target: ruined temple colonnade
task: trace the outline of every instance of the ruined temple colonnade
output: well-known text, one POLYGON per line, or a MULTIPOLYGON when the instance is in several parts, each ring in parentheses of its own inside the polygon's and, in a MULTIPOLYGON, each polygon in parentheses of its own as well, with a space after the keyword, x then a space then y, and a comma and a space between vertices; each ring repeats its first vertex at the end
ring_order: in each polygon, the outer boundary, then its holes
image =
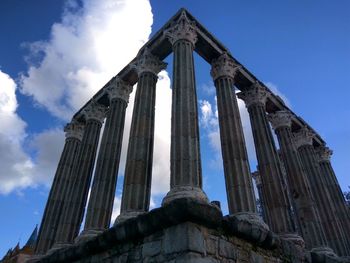
POLYGON ((228 50, 185 10, 181 9, 140 51, 135 59, 113 78, 80 110, 74 115, 71 122, 65 127, 66 139, 42 220, 35 254, 42 255, 69 245, 85 241, 100 234, 109 228, 110 224, 120 159, 126 110, 133 87, 137 83, 127 155, 120 216, 116 219, 115 225, 148 212, 151 192, 155 109, 156 93, 157 74, 167 67, 163 60, 173 52, 173 73, 171 131, 170 190, 163 200, 162 207, 168 206, 175 200, 186 198, 205 204, 211 204, 202 188, 202 173, 200 153, 198 115, 193 53, 196 52, 211 64, 211 74, 216 90, 222 155, 230 220, 252 226, 260 233, 274 233, 282 239, 290 241, 300 247, 320 254, 350 256, 350 217, 330 161, 330 151, 320 136, 303 120, 292 112, 279 97, 274 94, 233 57, 228 50), (263 202, 264 220, 258 215, 250 168, 238 106, 237 96, 245 102, 250 117, 258 163, 258 170, 255 174, 259 180, 258 191, 263 202), (273 130, 278 140, 280 155, 273 139, 273 130), (98 153, 100 131, 104 122, 104 129, 98 153), (86 214, 83 231, 79 233, 85 210, 86 214), (90 187, 91 192, 88 204, 87 197, 90 187), (236 96, 235 88, 240 91, 236 96))

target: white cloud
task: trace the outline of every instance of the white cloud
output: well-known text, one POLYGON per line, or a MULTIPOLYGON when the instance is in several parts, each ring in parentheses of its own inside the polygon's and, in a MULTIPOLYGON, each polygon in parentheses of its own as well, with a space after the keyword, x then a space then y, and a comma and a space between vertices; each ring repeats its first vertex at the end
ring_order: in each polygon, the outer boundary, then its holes
POLYGON ((27 73, 21 76, 21 93, 31 96, 37 104, 45 108, 54 115, 65 120, 69 120, 74 112, 80 107, 93 95, 113 76, 127 64, 137 53, 140 47, 147 41, 150 34, 153 17, 149 0, 105 0, 101 1, 91 0, 84 0, 82 8, 72 8, 74 1, 69 1, 60 23, 56 23, 52 26, 50 39, 29 44, 32 56, 29 60, 29 68, 27 73), (35 58, 39 54, 39 59, 35 58))
MULTIPOLYGON (((75 111, 103 86, 106 82, 126 65, 131 59, 135 57, 139 49, 148 39, 153 21, 153 17, 149 0, 82 0, 82 7, 78 6, 76 0, 68 1, 60 22, 52 26, 49 40, 26 43, 30 53, 26 58, 28 65, 28 71, 20 76, 21 93, 32 97, 35 103, 60 119, 69 120, 75 111)), ((64 136, 63 131, 53 128, 30 137, 29 144, 35 152, 34 156, 29 157, 22 149, 23 141, 26 136, 25 129, 26 124, 15 113, 15 108, 17 104, 15 94, 12 87, 12 100, 6 103, 4 95, 0 97, 2 107, 0 111, 12 113, 6 115, 13 131, 6 133, 6 138, 2 144, 3 135, 0 137, 1 149, 8 149, 2 159, 9 164, 14 164, 10 168, 19 174, 20 180, 12 180, 13 176, 5 168, 10 166, 2 167, 3 172, 10 180, 1 184, 1 193, 7 193, 19 188, 23 188, 40 184, 49 184, 53 178, 64 142, 64 136)), ((152 194, 161 194, 167 192, 169 185, 171 93, 169 77, 166 72, 162 72, 157 87, 157 105, 155 135, 155 145, 152 194)), ((125 127, 123 152, 120 169, 123 173, 133 105, 133 94, 130 100, 125 127)))
POLYGON ((16 113, 17 106, 16 91, 16 84, 10 77, 10 76, 0 71, 0 118, 1 122, 0 129, 0 182, 1 180, 0 189, 0 193, 6 194, 17 188, 17 190, 29 186, 32 182, 30 175, 33 164, 24 151, 22 147, 22 144, 26 136, 25 130, 26 124, 16 113))

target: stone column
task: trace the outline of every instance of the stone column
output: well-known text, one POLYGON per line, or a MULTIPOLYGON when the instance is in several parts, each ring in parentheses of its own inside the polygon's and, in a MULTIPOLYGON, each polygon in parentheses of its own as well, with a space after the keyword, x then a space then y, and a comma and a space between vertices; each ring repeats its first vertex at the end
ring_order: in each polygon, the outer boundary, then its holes
POLYGON ((253 83, 246 91, 238 93, 238 97, 244 100, 249 113, 253 134, 257 157, 259 170, 261 176, 263 197, 265 206, 265 213, 267 217, 267 221, 272 231, 277 233, 286 238, 295 239, 295 241, 300 238, 293 234, 295 231, 290 213, 289 203, 283 187, 283 176, 278 155, 267 118, 265 110, 265 105, 268 94, 265 88, 258 83, 253 83))
POLYGON ((211 74, 213 78, 216 89, 220 132, 220 136, 222 153, 228 204, 230 215, 234 215, 239 218, 255 218, 255 220, 261 220, 256 211, 256 205, 251 175, 245 143, 242 125, 238 107, 237 99, 234 92, 234 78, 238 68, 233 59, 229 57, 226 52, 212 62, 211 74))
POLYGON ((171 141, 171 145, 170 190, 167 195, 163 200, 163 206, 175 199, 180 198, 191 198, 201 202, 209 202, 202 189, 202 178, 200 152, 197 100, 195 81, 193 54, 194 47, 197 40, 197 36, 194 23, 187 18, 185 12, 183 12, 177 23, 172 25, 165 33, 172 45, 174 55, 173 64, 172 106, 171 141))
POLYGON ((72 176, 73 183, 69 190, 67 202, 64 205, 58 229, 58 232, 55 241, 55 247, 59 247, 73 243, 74 239, 78 234, 83 217, 89 188, 92 175, 101 127, 105 116, 106 111, 105 107, 95 102, 93 102, 85 108, 83 112, 86 122, 84 134, 82 139, 81 148, 77 165, 73 172, 72 176))
POLYGON ((320 222, 320 218, 316 204, 310 188, 309 180, 304 172, 301 160, 296 148, 292 140, 293 135, 291 130, 292 118, 292 114, 287 111, 278 111, 268 116, 279 142, 281 154, 286 171, 289 188, 292 200, 293 207, 297 218, 298 225, 307 247, 308 249, 326 247, 327 245, 324 232, 320 222))
POLYGON ((333 152, 328 147, 320 146, 315 149, 318 155, 319 163, 323 180, 333 202, 336 212, 336 216, 338 217, 339 221, 344 233, 347 240, 348 248, 350 244, 350 218, 348 209, 341 189, 332 166, 330 159, 333 152))
POLYGON ((330 194, 323 181, 321 172, 316 153, 313 146, 313 141, 314 133, 306 128, 303 128, 294 135, 294 142, 300 155, 305 172, 309 180, 313 196, 314 196, 319 213, 321 221, 325 234, 328 245, 339 255, 346 255, 347 251, 345 238, 339 221, 336 216, 336 210, 333 204, 330 194))
POLYGON ((35 254, 45 254, 50 249, 54 242, 60 217, 64 203, 66 202, 66 196, 67 190, 72 183, 71 176, 73 167, 77 160, 83 133, 83 126, 74 120, 72 122, 66 125, 64 129, 66 137, 65 144, 58 165, 45 209, 38 236, 35 250, 35 254))
POLYGON ((110 102, 100 148, 97 161, 87 212, 84 230, 81 235, 81 237, 89 237, 94 236, 109 228, 113 206, 121 151, 125 119, 126 110, 132 88, 133 87, 117 77, 116 77, 106 89, 110 102))
POLYGON ((129 141, 125 172, 120 216, 117 218, 116 222, 122 221, 148 211, 149 209, 151 188, 152 168, 153 156, 154 134, 155 108, 157 75, 160 71, 166 68, 166 64, 153 55, 146 49, 133 66, 138 74, 138 83, 135 98, 129 141))

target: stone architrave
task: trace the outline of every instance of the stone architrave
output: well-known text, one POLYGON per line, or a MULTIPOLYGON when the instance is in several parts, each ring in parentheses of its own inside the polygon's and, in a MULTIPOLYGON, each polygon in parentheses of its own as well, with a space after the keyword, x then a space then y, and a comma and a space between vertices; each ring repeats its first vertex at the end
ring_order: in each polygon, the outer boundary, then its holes
POLYGON ((325 146, 320 146, 316 148, 316 152, 318 155, 319 164, 325 186, 327 188, 334 205, 337 217, 338 217, 340 224, 344 231, 348 246, 350 247, 350 218, 349 209, 346 204, 344 197, 331 163, 331 156, 334 152, 325 146))
POLYGON ((280 147, 281 156, 286 170, 286 175, 292 201, 293 208, 296 215, 299 228, 308 249, 312 249, 326 247, 327 245, 324 232, 320 220, 320 218, 316 204, 310 188, 309 180, 304 172, 301 160, 297 150, 292 140, 293 136, 291 129, 292 119, 293 114, 288 111, 278 111, 267 116, 277 136, 280 147))
POLYGON ((190 198, 195 199, 200 202, 209 202, 202 188, 202 179, 198 121, 197 97, 196 93, 194 67, 193 52, 197 38, 196 27, 194 23, 190 21, 183 11, 178 21, 165 31, 165 35, 169 40, 172 46, 174 56, 173 61, 172 110, 171 133, 171 154, 170 177, 170 190, 167 195, 163 200, 163 206, 174 200, 180 198, 190 198))
POLYGON ((56 234, 63 206, 66 201, 67 190, 71 187, 72 183, 71 176, 74 164, 76 163, 78 154, 80 148, 84 126, 73 120, 72 122, 67 124, 64 128, 66 138, 65 143, 56 172, 45 209, 36 244, 35 253, 39 255, 44 254, 52 247, 56 234))
POLYGON ((293 139, 295 145, 300 155, 304 170, 309 180, 312 192, 317 206, 324 231, 327 243, 338 255, 342 256, 349 255, 345 237, 339 221, 336 215, 336 209, 333 204, 330 194, 322 178, 322 174, 315 149, 314 148, 313 143, 314 133, 303 126, 298 132, 294 134, 293 139))
POLYGON ((78 234, 83 217, 85 207, 93 170, 99 138, 101 127, 106 114, 106 108, 100 104, 93 101, 85 108, 83 112, 86 122, 84 134, 82 139, 81 148, 77 164, 73 172, 72 177, 73 183, 68 192, 68 197, 63 208, 55 242, 54 248, 56 248, 73 243, 78 234))
MULTIPOLYGON (((230 215, 241 217, 247 214, 256 218, 255 222, 260 218, 257 214, 254 192, 246 147, 243 133, 243 129, 240 116, 237 99, 234 92, 234 78, 239 67, 226 52, 212 62, 211 74, 213 78, 216 89, 219 121, 221 146, 222 152, 227 197, 229 210, 230 215)), ((260 219, 262 225, 262 220, 260 219)))
POLYGON ((238 97, 244 100, 249 113, 253 134, 259 170, 261 177, 263 197, 265 206, 265 212, 268 224, 270 226, 271 230, 288 239, 292 239, 296 242, 301 242, 301 238, 296 235, 290 211, 289 203, 283 185, 283 176, 278 155, 267 118, 265 108, 266 101, 269 94, 263 86, 256 82, 251 85, 246 91, 238 93, 238 97))
POLYGON ((110 102, 109 109, 107 113, 105 125, 95 171, 86 217, 84 230, 81 235, 82 238, 94 236, 109 228, 113 207, 121 151, 125 119, 125 115, 130 95, 132 91, 132 86, 122 80, 117 76, 106 89, 110 102))
POLYGON ((149 210, 151 187, 152 171, 154 136, 155 108, 157 75, 161 70, 165 69, 167 64, 161 61, 146 49, 142 55, 138 59, 133 66, 137 72, 138 76, 138 83, 135 98, 129 141, 126 163, 124 182, 120 214, 115 223, 123 221, 131 217, 134 217, 149 210))

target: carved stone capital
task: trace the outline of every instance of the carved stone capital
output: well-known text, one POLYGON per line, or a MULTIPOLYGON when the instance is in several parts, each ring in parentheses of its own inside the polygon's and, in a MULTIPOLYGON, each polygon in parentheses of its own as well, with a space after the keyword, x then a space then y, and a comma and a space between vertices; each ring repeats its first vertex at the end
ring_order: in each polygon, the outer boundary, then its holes
POLYGON ((118 77, 116 77, 110 84, 106 89, 106 93, 108 94, 110 100, 112 100, 118 98, 122 99, 123 100, 127 103, 129 102, 129 98, 132 91, 132 86, 124 81, 118 77))
POLYGON ((85 117, 86 121, 91 120, 95 120, 101 123, 102 124, 104 119, 106 115, 107 109, 106 107, 94 101, 93 101, 83 109, 83 114, 85 117))
POLYGON ((253 105, 260 105, 265 107, 266 101, 269 94, 265 87, 264 87, 260 84, 258 82, 254 82, 246 91, 237 93, 238 98, 239 98, 245 101, 246 107, 248 108, 253 105))
POLYGON ((167 64, 159 59, 159 58, 155 56, 147 49, 145 49, 143 53, 139 56, 137 61, 132 64, 132 66, 137 72, 139 76, 144 72, 150 72, 156 75, 162 70, 166 68, 167 64))
POLYGON ((195 22, 189 20, 185 12, 182 12, 181 16, 178 21, 172 24, 170 28, 165 31, 164 32, 165 37, 167 37, 173 46, 178 40, 186 40, 192 43, 193 47, 197 41, 197 35, 195 22))
POLYGON ((300 148, 301 146, 308 145, 312 145, 315 134, 311 131, 305 127, 302 127, 298 132, 294 133, 293 139, 294 145, 295 143, 296 148, 300 148))
POLYGON ((329 162, 331 158, 331 156, 333 153, 333 151, 329 148, 325 146, 320 146, 316 148, 316 150, 319 160, 319 162, 329 162))
POLYGON ((211 65, 212 65, 211 71, 210 73, 214 80, 218 79, 220 77, 231 77, 233 80, 240 66, 236 64, 234 60, 225 52, 220 56, 216 59, 213 60, 211 65))
POLYGON ((274 113, 270 113, 268 116, 268 119, 270 122, 274 130, 275 130, 281 127, 291 127, 292 121, 292 113, 288 111, 278 111, 274 113))
POLYGON ((254 179, 256 183, 257 186, 261 185, 262 181, 261 183, 261 177, 259 171, 254 171, 256 172, 251 173, 251 175, 254 179))
POLYGON ((79 140, 80 141, 82 140, 84 129, 84 125, 81 125, 83 124, 76 122, 78 121, 73 120, 73 121, 65 125, 64 130, 66 139, 71 138, 75 138, 79 140))

